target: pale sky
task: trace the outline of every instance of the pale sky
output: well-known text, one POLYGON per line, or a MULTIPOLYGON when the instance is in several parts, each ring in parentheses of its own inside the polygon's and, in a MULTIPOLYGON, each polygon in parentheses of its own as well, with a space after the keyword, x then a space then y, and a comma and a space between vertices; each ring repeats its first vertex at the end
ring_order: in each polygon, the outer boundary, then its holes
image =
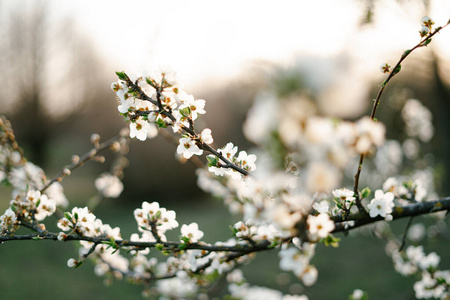
MULTIPOLYGON (((364 27, 358 26, 364 13, 364 0, 301 0, 279 1, 251 0, 241 1, 184 0, 170 1, 81 0, 73 1, 46 0, 50 5, 52 15, 62 19, 74 19, 82 35, 93 41, 94 47, 106 60, 112 71, 125 71, 130 74, 147 75, 161 71, 174 71, 177 81, 193 90, 207 87, 211 82, 215 83, 246 75, 245 71, 263 61, 289 67, 302 67, 307 73, 311 85, 321 92, 318 99, 331 99, 333 107, 324 101, 323 106, 332 110, 353 108, 357 111, 363 109, 357 102, 367 98, 367 90, 374 80, 382 80, 383 76, 379 71, 379 66, 385 62, 395 64, 403 51, 419 42, 420 19, 425 15, 422 7, 417 5, 421 0, 400 1, 388 0, 377 0, 373 23, 364 27)), ((444 25, 450 17, 450 0, 431 0, 429 16, 439 25, 444 25)), ((445 28, 431 43, 442 57, 450 58, 450 28, 445 28)), ((25 6, 34 4, 34 0, 6 0, 7 4, 25 6)), ((426 48, 416 52, 426 52, 426 48)))
MULTIPOLYGON (((106 0, 101 1, 77 0, 73 1, 51 1, 56 9, 75 18, 94 38, 97 45, 118 69, 136 73, 149 72, 162 68, 175 71, 179 79, 189 84, 194 84, 207 78, 219 80, 238 74, 253 61, 264 60, 288 64, 298 56, 334 57, 346 52, 357 59, 373 61, 373 66, 378 66, 391 55, 418 42, 418 32, 423 12, 410 5, 402 8, 393 0, 379 0, 374 24, 362 30, 357 25, 361 18, 363 0, 273 1, 127 1, 106 0)), ((431 1, 434 6, 432 16, 437 24, 443 24, 450 16, 450 0, 431 1)), ((449 49, 450 34, 446 33, 439 37, 441 48, 449 49), (445 48, 442 40, 448 41, 445 48)))

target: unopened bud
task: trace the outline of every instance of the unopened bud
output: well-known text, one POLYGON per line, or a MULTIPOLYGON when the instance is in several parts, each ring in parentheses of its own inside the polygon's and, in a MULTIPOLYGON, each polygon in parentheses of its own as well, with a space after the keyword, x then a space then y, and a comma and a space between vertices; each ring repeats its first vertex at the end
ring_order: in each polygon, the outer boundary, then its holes
POLYGON ((78 164, 80 160, 80 157, 77 155, 73 155, 71 159, 72 163, 74 164, 78 164))
POLYGON ((79 263, 78 261, 72 258, 70 258, 67 262, 67 266, 71 268, 72 268, 76 267, 79 263))
POLYGON ((63 233, 65 232, 60 232, 57 237, 57 238, 59 241, 63 241, 67 238, 67 234, 63 233))
POLYGON ((116 142, 113 143, 110 147, 110 148, 113 152, 117 152, 120 151, 121 147, 120 143, 116 141, 116 142))
POLYGON ((421 19, 421 23, 422 25, 427 27, 430 28, 435 24, 433 20, 430 17, 426 16, 421 19))
POLYGON ((97 156, 96 155, 95 160, 100 163, 104 163, 106 159, 105 158, 104 156, 97 156))
POLYGON ((93 133, 90 138, 91 143, 95 144, 99 142, 100 140, 100 135, 96 133, 93 133))
POLYGON ((70 175, 71 174, 71 170, 67 168, 63 169, 63 175, 66 176, 70 175))
POLYGON ((423 37, 427 35, 430 31, 430 28, 426 26, 422 26, 421 30, 419 32, 421 37, 423 37))
POLYGON ((120 135, 123 137, 128 137, 130 132, 129 128, 123 128, 122 130, 121 128, 120 135))

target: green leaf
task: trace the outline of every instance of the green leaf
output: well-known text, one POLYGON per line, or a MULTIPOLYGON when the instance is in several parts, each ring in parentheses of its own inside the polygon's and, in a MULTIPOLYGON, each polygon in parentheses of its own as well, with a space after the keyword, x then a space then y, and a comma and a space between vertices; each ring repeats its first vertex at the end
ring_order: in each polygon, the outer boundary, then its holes
POLYGON ((71 220, 72 218, 71 214, 68 212, 64 212, 64 215, 67 220, 71 220))
POLYGON ((232 226, 230 225, 229 227, 233 234, 234 236, 238 231, 238 230, 232 226))
POLYGON ((410 55, 408 54, 412 51, 408 49, 409 50, 405 50, 402 56, 403 58, 407 56, 408 55, 410 55))
POLYGON ((432 40, 430 37, 429 39, 425 40, 423 44, 423 46, 427 46, 432 40))
POLYGON ((166 123, 161 119, 159 119, 154 122, 157 126, 158 125, 159 128, 166 128, 168 127, 166 123))
POLYGON ((164 247, 164 245, 160 243, 159 243, 155 245, 155 247, 157 250, 162 251, 164 247))
POLYGON ((401 70, 401 65, 400 63, 396 69, 395 68, 394 75, 400 72, 401 70))
POLYGON ((339 246, 340 238, 337 238, 330 234, 326 238, 322 239, 322 240, 327 247, 330 246, 337 248, 339 246))
POLYGON ((119 79, 124 80, 122 81, 127 81, 128 77, 125 73, 124 71, 120 72, 115 72, 119 79))
POLYGON ((186 249, 187 248, 189 244, 182 242, 184 243, 180 243, 178 246, 179 249, 182 250, 186 249))
POLYGON ((208 167, 217 166, 218 162, 218 160, 216 156, 212 155, 208 155, 207 157, 206 155, 206 158, 208 162, 208 167))
POLYGON ((145 78, 147 83, 153 87, 153 88, 157 89, 158 87, 158 86, 155 80, 151 78, 147 77, 148 78, 145 78))
POLYGON ((79 268, 83 263, 83 261, 82 261, 78 262, 78 264, 73 268, 79 268))
POLYGON ((361 199, 363 199, 367 197, 371 194, 371 191, 369 187, 366 187, 362 190, 361 195, 361 199))
POLYGON ((190 117, 191 111, 189 107, 185 107, 185 108, 179 110, 180 114, 184 117, 190 117))

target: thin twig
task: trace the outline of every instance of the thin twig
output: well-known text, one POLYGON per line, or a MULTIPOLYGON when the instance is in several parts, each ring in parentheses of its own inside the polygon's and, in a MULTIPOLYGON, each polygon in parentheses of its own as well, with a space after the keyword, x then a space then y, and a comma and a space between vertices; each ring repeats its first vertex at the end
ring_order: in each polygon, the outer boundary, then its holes
POLYGON ((411 216, 406 227, 402 238, 402 242, 400 248, 399 246, 399 251, 402 251, 406 244, 406 237, 410 227, 412 223, 412 221, 414 218, 414 216, 411 216))
POLYGON ((45 185, 40 191, 42 193, 48 188, 55 182, 59 182, 67 175, 65 170, 73 171, 75 169, 82 166, 86 162, 91 159, 92 159, 100 153, 109 148, 113 144, 117 141, 125 137, 121 135, 118 135, 100 144, 99 146, 92 149, 80 157, 79 161, 73 163, 65 168, 45 185))
MULTIPOLYGON (((449 25, 449 22, 446 25, 436 28, 435 31, 424 37, 417 45, 410 49, 403 52, 402 56, 393 68, 387 77, 381 85, 376 98, 375 99, 370 118, 374 120, 377 108, 380 103, 381 96, 383 93, 385 88, 388 83, 395 75, 399 73, 401 67, 401 63, 415 50, 421 47, 427 46, 430 42, 432 37, 436 34, 442 29, 449 25)), ((364 159, 364 152, 360 155, 358 167, 355 175, 354 188, 354 192, 356 200, 356 204, 360 212, 365 212, 365 210, 361 203, 358 186, 359 184, 359 179, 364 159)))

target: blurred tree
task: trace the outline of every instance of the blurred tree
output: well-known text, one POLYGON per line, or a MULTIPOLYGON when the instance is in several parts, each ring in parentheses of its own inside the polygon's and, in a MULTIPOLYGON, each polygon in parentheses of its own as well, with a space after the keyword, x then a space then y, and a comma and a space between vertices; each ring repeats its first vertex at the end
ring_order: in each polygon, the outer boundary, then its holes
POLYGON ((96 97, 94 87, 100 78, 94 74, 99 72, 99 60, 86 40, 76 30, 74 24, 70 18, 63 19, 52 12, 46 2, 24 2, 0 2, 0 50, 2 54, 0 61, 0 78, 3 83, 0 92, 0 109, 9 116, 13 123, 17 125, 17 134, 27 151, 30 160, 38 164, 45 164, 46 158, 46 148, 51 137, 59 127, 58 121, 65 120, 65 124, 74 119, 81 113, 80 107, 96 97), (90 74, 88 80, 86 74, 90 74))

